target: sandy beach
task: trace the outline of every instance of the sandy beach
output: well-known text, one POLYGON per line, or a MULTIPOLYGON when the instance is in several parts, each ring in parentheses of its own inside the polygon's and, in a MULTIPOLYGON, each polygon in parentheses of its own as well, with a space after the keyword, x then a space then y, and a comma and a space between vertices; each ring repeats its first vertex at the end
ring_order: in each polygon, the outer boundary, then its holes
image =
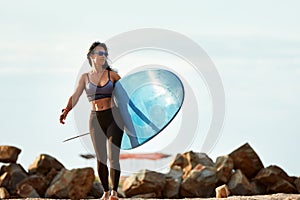
MULTIPOLYGON (((227 198, 184 198, 184 200, 215 200, 219 199, 238 200, 300 200, 300 194, 288 194, 278 193, 280 194, 264 195, 246 196, 231 196, 227 198)), ((23 199, 30 200, 52 200, 54 199, 44 198, 19 198, 13 200, 25 200, 23 199)), ((143 200, 143 198, 120 198, 120 200, 143 200)), ((160 199, 151 198, 147 198, 147 200, 158 200, 160 199)), ((84 200, 97 200, 95 199, 81 199, 84 200)), ((165 200, 169 200, 167 199, 162 199, 165 200)))

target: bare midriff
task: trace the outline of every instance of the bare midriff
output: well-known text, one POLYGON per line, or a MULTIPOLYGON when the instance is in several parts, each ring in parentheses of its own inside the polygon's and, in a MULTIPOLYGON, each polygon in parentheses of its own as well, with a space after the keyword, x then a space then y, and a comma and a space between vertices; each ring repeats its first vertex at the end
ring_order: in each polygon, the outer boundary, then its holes
POLYGON ((111 98, 102 98, 104 99, 99 99, 92 101, 91 102, 91 110, 96 111, 100 111, 109 109, 113 107, 113 102, 112 104, 111 98))

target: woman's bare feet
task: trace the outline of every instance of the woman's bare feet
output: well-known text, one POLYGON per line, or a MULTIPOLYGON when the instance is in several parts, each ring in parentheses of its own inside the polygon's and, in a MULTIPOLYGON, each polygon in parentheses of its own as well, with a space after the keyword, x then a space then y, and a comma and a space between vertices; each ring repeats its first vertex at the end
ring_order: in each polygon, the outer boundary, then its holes
POLYGON ((100 199, 101 200, 108 200, 109 198, 109 191, 106 192, 105 191, 100 199))
POLYGON ((109 200, 118 200, 119 199, 117 195, 118 195, 116 191, 112 190, 110 195, 109 200))

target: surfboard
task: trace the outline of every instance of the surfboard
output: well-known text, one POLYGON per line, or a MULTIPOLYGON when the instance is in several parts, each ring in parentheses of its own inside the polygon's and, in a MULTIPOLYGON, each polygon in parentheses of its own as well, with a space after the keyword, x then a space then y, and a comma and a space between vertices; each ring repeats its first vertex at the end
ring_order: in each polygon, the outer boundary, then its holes
POLYGON ((140 71, 125 76, 116 83, 112 96, 113 101, 115 105, 113 109, 113 114, 116 122, 120 128, 124 130, 124 134, 122 140, 121 149, 126 150, 135 148, 149 141, 162 132, 175 117, 179 111, 183 103, 184 97, 184 88, 182 83, 178 76, 172 72, 164 69, 148 69, 140 71))

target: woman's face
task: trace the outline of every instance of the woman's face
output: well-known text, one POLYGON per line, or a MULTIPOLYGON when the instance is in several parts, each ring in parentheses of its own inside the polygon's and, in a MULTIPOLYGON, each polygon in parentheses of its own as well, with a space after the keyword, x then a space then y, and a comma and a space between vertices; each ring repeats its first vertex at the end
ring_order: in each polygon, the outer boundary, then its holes
POLYGON ((100 53, 101 54, 101 52, 106 52, 104 48, 100 46, 96 46, 93 51, 94 53, 90 56, 92 61, 94 64, 95 65, 99 65, 101 66, 105 64, 106 56, 102 54, 102 55, 99 55, 99 51, 100 53))

